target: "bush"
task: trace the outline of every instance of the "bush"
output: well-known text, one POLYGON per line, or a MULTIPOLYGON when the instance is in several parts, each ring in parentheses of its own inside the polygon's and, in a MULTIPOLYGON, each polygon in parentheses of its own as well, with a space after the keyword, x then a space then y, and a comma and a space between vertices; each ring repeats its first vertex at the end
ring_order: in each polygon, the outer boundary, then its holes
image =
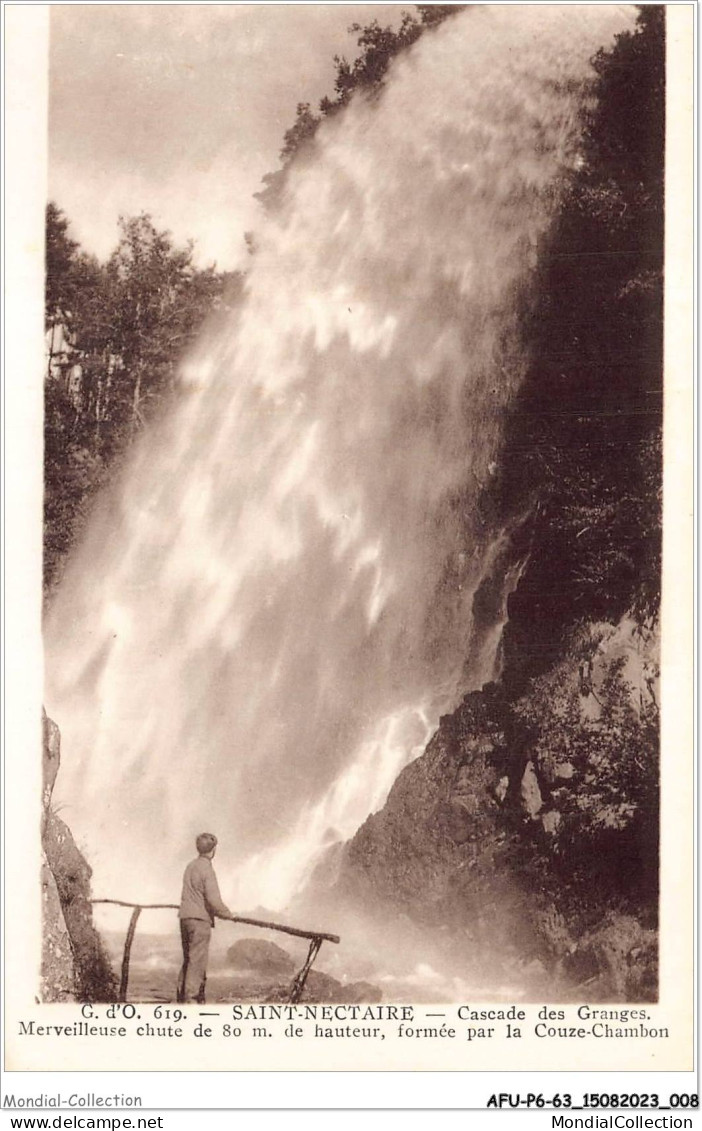
POLYGON ((572 656, 532 683, 531 691, 514 705, 514 713, 525 729, 528 754, 537 771, 549 811, 554 814, 547 833, 559 872, 586 878, 606 879, 614 890, 632 891, 641 886, 651 887, 657 861, 659 712, 655 700, 647 695, 637 704, 635 692, 622 673, 624 658, 604 660, 597 690, 588 681, 588 663, 578 664, 572 656))

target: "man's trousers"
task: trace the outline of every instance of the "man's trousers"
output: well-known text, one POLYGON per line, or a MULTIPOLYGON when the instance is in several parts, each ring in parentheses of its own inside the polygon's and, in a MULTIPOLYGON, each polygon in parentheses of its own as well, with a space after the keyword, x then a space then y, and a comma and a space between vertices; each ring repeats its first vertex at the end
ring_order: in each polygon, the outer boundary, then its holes
POLYGON ((177 997, 178 1002, 197 1002, 204 1003, 207 963, 211 932, 211 925, 209 921, 191 918, 180 920, 181 937, 183 952, 183 963, 178 980, 177 997))

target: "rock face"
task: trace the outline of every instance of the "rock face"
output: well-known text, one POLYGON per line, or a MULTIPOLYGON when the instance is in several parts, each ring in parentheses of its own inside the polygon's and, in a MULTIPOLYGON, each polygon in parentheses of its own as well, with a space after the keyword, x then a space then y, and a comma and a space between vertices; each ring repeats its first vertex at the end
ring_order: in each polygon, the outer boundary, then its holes
POLYGON ((490 964, 505 977, 519 977, 529 968, 536 977, 525 977, 535 991, 541 976, 554 996, 596 1000, 652 1000, 656 997, 657 817, 658 764, 657 635, 625 620, 617 625, 593 624, 578 630, 561 660, 514 701, 496 684, 469 695, 454 714, 445 717, 423 756, 405 768, 394 785, 384 808, 367 820, 336 861, 333 895, 340 905, 353 905, 374 917, 393 915, 430 929, 433 938, 445 935, 454 968, 490 964))
POLYGON ((42 895, 43 917, 43 932, 41 990, 43 1001, 77 1000, 88 1001, 115 1001, 117 995, 115 979, 104 945, 93 924, 90 885, 91 869, 76 846, 69 828, 51 809, 51 795, 60 763, 60 735, 57 725, 44 714, 43 733, 42 895))
MULTIPOLYGON (((495 819, 498 803, 494 795, 498 784, 492 764, 493 754, 504 738, 502 733, 486 726, 471 733, 461 725, 465 716, 458 714, 445 718, 425 754, 400 774, 382 811, 369 817, 346 849, 338 886, 352 894, 362 894, 380 907, 390 900, 393 905, 434 923, 437 915, 450 918, 456 907, 456 884, 460 886, 462 874, 478 870, 471 886, 475 886, 479 873, 490 866, 484 849, 489 842, 492 856, 498 849, 499 832, 495 819)), ((474 696, 471 701, 480 709, 480 699, 474 696)))
POLYGON ((513 877, 507 858, 514 847, 512 834, 502 818, 501 782, 505 775, 505 732, 489 715, 490 692, 469 695, 460 710, 445 718, 423 756, 405 768, 392 789, 384 809, 369 818, 346 848, 335 892, 345 906, 351 903, 380 921, 390 913, 407 922, 401 933, 408 936, 414 924, 445 948, 444 960, 460 970, 497 974, 500 966, 530 963, 541 953, 525 909, 528 897, 513 877))
POLYGON ((43 934, 42 939, 42 961, 40 983, 40 995, 42 1001, 51 1002, 76 1000, 76 984, 71 945, 56 884, 44 852, 43 854, 41 872, 43 934))

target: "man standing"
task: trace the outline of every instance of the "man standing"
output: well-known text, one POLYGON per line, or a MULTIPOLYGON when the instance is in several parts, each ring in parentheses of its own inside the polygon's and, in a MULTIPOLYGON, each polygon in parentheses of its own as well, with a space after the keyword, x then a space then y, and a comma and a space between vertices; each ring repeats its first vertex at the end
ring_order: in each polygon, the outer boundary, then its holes
POLYGON ((185 870, 179 914, 183 954, 183 963, 178 982, 177 998, 179 1002, 204 1002, 207 963, 211 932, 215 916, 224 919, 234 919, 233 915, 222 901, 212 863, 218 840, 213 834, 204 833, 195 838, 198 857, 189 863, 185 870))

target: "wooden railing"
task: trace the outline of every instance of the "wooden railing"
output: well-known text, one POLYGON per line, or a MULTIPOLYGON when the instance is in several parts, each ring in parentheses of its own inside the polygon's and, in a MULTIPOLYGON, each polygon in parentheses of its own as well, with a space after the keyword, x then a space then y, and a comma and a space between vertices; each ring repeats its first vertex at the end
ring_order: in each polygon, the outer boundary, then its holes
MULTIPOLYGON (((326 941, 338 944, 341 938, 337 935, 318 931, 309 931, 281 924, 240 916, 233 916, 230 921, 281 932, 294 936, 310 939, 310 944, 305 962, 291 983, 289 1001, 294 1004, 300 1000, 310 970, 323 942, 326 941)), ((126 1002, 128 988, 130 955, 138 921, 142 910, 179 910, 179 905, 169 904, 142 904, 112 899, 92 899, 91 904, 108 904, 132 908, 132 913, 126 935, 122 963, 119 996, 119 1002, 126 1002)))

